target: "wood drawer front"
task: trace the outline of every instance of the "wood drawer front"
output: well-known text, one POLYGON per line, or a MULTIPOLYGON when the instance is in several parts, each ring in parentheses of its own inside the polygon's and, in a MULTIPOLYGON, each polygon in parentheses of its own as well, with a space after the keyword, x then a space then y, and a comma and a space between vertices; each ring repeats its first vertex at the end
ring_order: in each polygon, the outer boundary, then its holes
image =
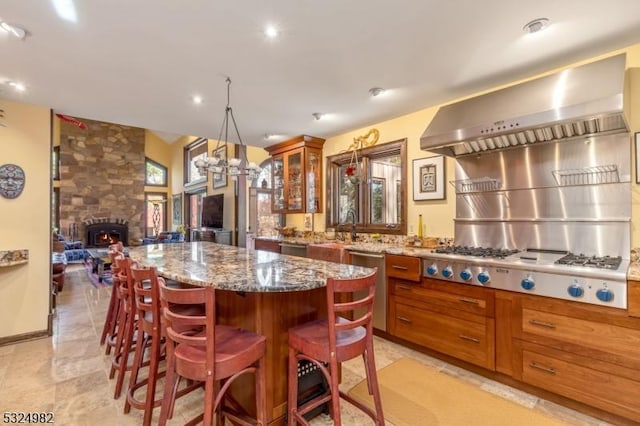
POLYGON ((254 244, 255 250, 260 250, 273 252, 280 253, 281 250, 279 241, 275 241, 265 240, 255 239, 254 244))
POLYGON ((389 279, 390 288, 394 295, 410 299, 417 301, 452 309, 469 312, 479 315, 486 316, 494 316, 488 313, 487 309, 488 305, 487 301, 483 298, 474 297, 437 290, 424 285, 418 285, 393 279, 389 279))
POLYGON ((418 282, 421 280, 421 259, 414 257, 397 255, 385 254, 385 269, 387 277, 393 277, 418 282))
POLYGON ((396 302, 394 311, 395 317, 390 320, 394 322, 395 335, 401 338, 494 371, 494 320, 480 317, 474 322, 455 318, 396 302))
POLYGON ((621 416, 640 421, 640 382, 635 381, 595 370, 538 353, 524 350, 523 355, 523 381, 536 386, 621 416))
MULTIPOLYGON (((534 339, 538 336, 553 340, 559 344, 561 349, 623 365, 629 365, 640 369, 640 330, 632 329, 609 324, 581 319, 524 308, 522 318, 522 331, 531 335, 523 334, 523 340, 529 340, 534 339)), ((544 345, 544 339, 537 341, 544 345)))

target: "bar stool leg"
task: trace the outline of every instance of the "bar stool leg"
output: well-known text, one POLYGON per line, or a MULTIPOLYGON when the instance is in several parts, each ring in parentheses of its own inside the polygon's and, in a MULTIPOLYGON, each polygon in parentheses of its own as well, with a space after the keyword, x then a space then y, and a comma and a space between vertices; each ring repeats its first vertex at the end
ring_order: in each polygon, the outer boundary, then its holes
POLYGON ((373 347, 367 349, 363 355, 363 357, 365 364, 365 370, 367 378, 367 382, 369 390, 369 394, 373 396, 376 415, 376 425, 384 426, 384 422, 380 419, 384 419, 381 400, 379 391, 379 387, 375 365, 374 354, 373 347))
POLYGON ((297 355, 297 351, 291 347, 289 347, 288 360, 288 422, 288 426, 295 426, 296 422, 295 413, 297 409, 298 383, 298 374, 297 370, 298 364, 297 355))
POLYGON ((258 362, 258 367, 255 374, 256 392, 256 419, 259 426, 266 426, 267 422, 266 411, 266 363, 263 355, 258 362))

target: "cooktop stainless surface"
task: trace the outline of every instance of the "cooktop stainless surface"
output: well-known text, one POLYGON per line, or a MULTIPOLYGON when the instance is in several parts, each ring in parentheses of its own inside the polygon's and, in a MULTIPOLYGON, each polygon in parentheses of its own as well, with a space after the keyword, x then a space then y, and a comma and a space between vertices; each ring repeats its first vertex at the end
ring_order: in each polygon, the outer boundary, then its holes
POLYGON ((473 247, 451 247, 423 255, 423 276, 432 278, 499 289, 625 309, 627 305, 626 271, 629 265, 629 260, 613 256, 599 256, 571 253, 564 251, 525 249, 504 249, 473 247))

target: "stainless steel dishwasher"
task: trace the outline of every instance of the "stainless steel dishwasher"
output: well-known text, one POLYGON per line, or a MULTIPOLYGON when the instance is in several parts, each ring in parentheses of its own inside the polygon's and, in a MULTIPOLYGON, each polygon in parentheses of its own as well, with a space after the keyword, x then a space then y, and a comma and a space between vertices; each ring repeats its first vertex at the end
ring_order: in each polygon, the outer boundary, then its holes
POLYGON ((281 249, 281 254, 287 255, 291 255, 301 257, 306 257, 306 252, 307 248, 306 244, 287 243, 283 242, 279 244, 281 249))
POLYGON ((374 305, 373 327, 386 332, 386 319, 387 297, 386 290, 385 267, 385 258, 384 254, 355 251, 350 250, 351 258, 351 264, 361 266, 373 268, 378 267, 374 305))

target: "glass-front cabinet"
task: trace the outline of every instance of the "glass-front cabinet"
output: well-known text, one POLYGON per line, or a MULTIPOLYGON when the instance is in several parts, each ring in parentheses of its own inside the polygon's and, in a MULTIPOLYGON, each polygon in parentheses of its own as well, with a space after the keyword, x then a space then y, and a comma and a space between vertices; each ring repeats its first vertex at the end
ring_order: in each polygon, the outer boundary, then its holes
POLYGON ((272 202, 272 209, 274 213, 321 213, 323 204, 321 187, 322 177, 322 149, 324 139, 303 135, 266 148, 272 158, 273 171, 272 178, 273 197, 272 202))

